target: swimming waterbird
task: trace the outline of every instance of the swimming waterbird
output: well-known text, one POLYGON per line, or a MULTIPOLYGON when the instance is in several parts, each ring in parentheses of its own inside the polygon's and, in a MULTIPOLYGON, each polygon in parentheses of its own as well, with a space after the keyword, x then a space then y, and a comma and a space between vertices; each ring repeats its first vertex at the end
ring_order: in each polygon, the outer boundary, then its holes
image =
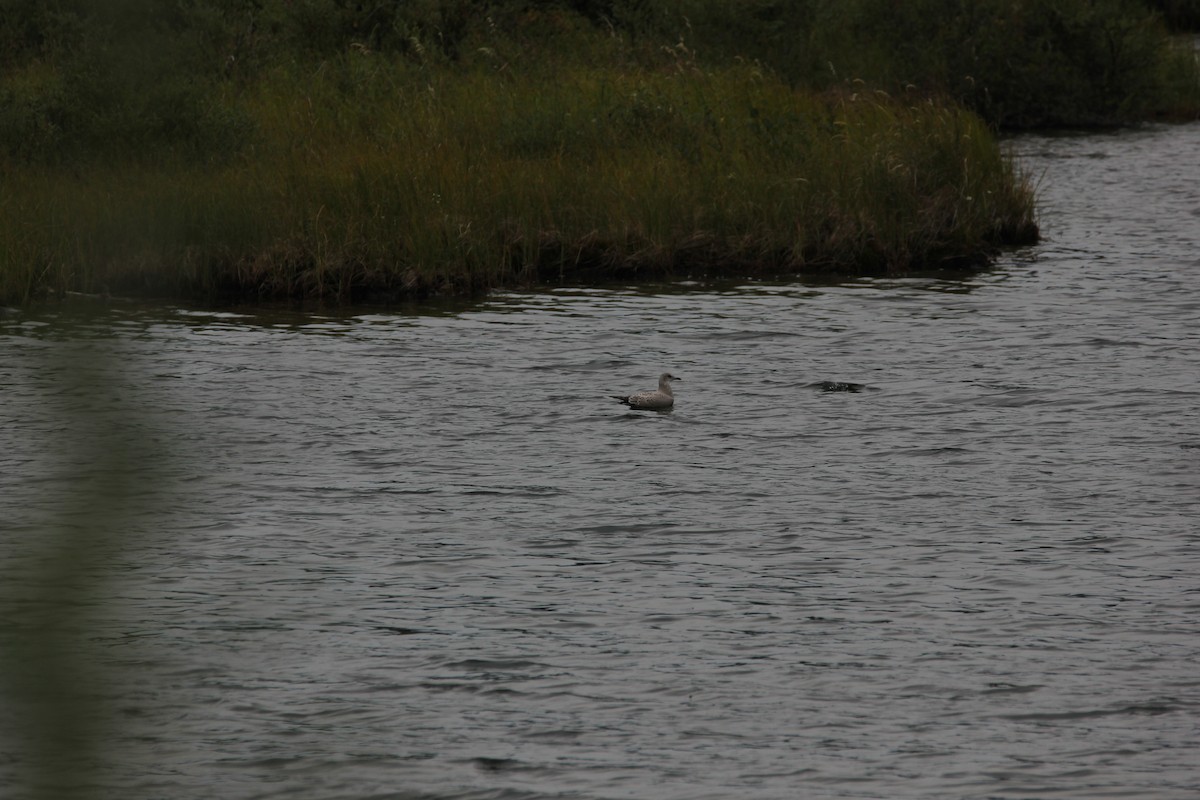
POLYGON ((669 382, 682 380, 668 373, 663 373, 659 379, 658 389, 623 396, 613 395, 615 399, 635 410, 663 410, 671 408, 675 399, 669 382))

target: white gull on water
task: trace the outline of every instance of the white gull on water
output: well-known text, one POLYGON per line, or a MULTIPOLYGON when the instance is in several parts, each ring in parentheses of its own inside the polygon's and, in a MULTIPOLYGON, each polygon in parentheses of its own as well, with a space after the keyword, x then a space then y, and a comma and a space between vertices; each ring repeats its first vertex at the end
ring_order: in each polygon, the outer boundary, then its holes
POLYGON ((658 389, 622 396, 611 396, 633 409, 652 410, 661 410, 671 408, 674 402, 673 392, 670 385, 671 381, 682 380, 668 373, 663 373, 659 379, 658 389))

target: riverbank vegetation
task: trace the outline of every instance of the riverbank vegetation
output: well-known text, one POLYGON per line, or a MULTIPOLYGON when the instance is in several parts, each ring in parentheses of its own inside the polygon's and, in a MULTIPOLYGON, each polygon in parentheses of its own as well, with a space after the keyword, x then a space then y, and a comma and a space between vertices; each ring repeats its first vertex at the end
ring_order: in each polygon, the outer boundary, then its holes
MULTIPOLYGON (((1027 57, 1011 30, 983 33, 1013 8, 1050 6, 1031 2, 750 0, 735 5, 706 0, 416 0, 410 3, 333 0, 193 0, 183 3, 0 0, 0 298, 10 303, 61 291, 107 291, 246 300, 287 297, 384 298, 545 282, 721 274, 767 275, 828 270, 875 273, 979 263, 999 246, 1036 238, 1032 188, 996 144, 994 125, 1102 121, 1185 114, 1197 91, 1195 73, 1143 5, 1122 0, 1052 3, 1076 11, 1088 36, 1101 36, 1092 9, 1108 4, 1128 26, 1106 28, 1112 54, 1101 89, 1074 86, 1104 53, 1081 46, 1059 60, 1083 59, 1056 85, 1081 99, 1045 98, 1013 110, 1022 82, 1000 55, 1027 57)), ((1018 32, 1039 31, 1042 57, 1074 28, 1029 12, 1018 32)), ((1025 80, 1049 79, 1039 61, 1025 66, 1025 80)))

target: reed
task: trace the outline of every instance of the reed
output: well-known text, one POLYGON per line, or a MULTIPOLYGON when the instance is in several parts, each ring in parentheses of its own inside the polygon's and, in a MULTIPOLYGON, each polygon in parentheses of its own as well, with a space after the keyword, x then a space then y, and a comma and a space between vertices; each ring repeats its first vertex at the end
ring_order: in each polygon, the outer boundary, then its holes
POLYGON ((782 274, 830 270, 879 273, 980 261, 998 246, 1036 238, 1032 191, 978 118, 958 107, 873 92, 816 93, 791 89, 771 73, 747 64, 709 70, 682 58, 670 69, 570 67, 546 82, 490 70, 434 71, 385 54, 352 53, 334 61, 278 68, 226 101, 258 131, 241 156, 214 165, 176 159, 114 166, 87 162, 70 169, 7 165, 0 208, 0 291, 9 303, 61 291, 148 293, 218 299, 309 297, 344 300, 480 290, 533 283, 732 274, 782 274))

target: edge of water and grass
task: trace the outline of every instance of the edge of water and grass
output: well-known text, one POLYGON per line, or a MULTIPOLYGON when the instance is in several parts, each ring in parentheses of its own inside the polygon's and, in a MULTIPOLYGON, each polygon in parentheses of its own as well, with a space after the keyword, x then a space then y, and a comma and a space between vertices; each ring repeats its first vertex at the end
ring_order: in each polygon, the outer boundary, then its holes
POLYGON ((201 0, 172 6, 123 0, 98 11, 80 0, 5 0, 0 110, 0 302, 17 303, 73 292, 149 295, 211 302, 317 298, 340 302, 470 293, 507 286, 698 277, 897 273, 984 264, 1001 247, 1037 240, 1034 188, 996 141, 997 128, 1034 124, 1120 124, 1136 119, 1183 118, 1200 110, 1200 81, 1157 17, 1132 0, 1107 0, 1110 16, 1097 16, 1095 2, 1037 3, 748 0, 736 9, 710 0, 429 1, 412 4, 201 0), (1000 58, 1026 52, 1020 44, 1038 43, 1039 60, 1014 67, 1000 58), (1058 95, 1028 94, 1035 77, 1058 95), (1105 63, 1102 82, 1075 86, 1105 63))

